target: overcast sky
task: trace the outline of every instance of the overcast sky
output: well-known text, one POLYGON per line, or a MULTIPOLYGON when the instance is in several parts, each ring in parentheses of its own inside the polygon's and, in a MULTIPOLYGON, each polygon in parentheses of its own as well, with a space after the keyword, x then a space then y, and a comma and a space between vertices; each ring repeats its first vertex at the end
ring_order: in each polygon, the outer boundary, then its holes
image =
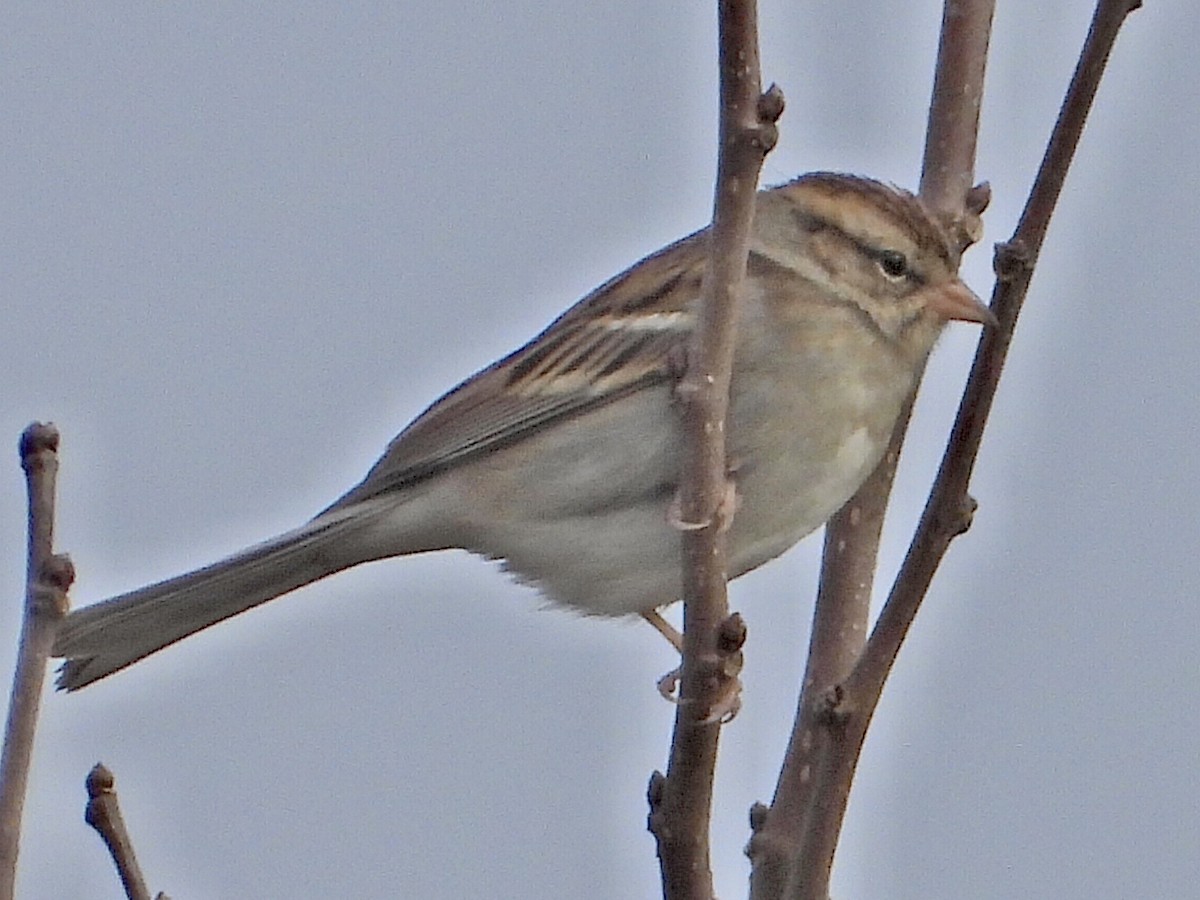
MULTIPOLYGON (((11 672, 23 577, 25 507, 15 442, 29 420, 53 420, 62 430, 58 544, 77 564, 76 605, 190 569, 303 521, 360 478, 393 435, 445 389, 523 341, 599 281, 709 219, 715 150, 714 3, 615 2, 263 3, 26 4, 8 9, 0 34, 1 436, 12 449, 0 489, 0 672, 11 672)), ((977 468, 975 528, 953 546, 891 679, 865 749, 833 880, 837 899, 1193 897, 1200 874, 1200 594, 1198 308, 1198 20, 1190 2, 1149 2, 1122 33, 1049 236, 977 468)), ((672 712, 653 684, 676 660, 651 629, 551 612, 487 563, 451 553, 363 566, 237 618, 75 696, 47 695, 26 814, 18 892, 22 898, 122 897, 102 844, 82 822, 84 774, 99 759, 111 767, 148 879, 175 898, 651 898, 659 892, 653 841, 645 831, 645 780, 665 763, 672 712)), ((916 185, 940 4, 762 3, 764 76, 781 84, 789 103, 765 182, 825 167, 916 185)), ((743 712, 724 734, 714 830, 718 890, 726 899, 745 895, 746 808, 771 796, 797 693, 820 541, 813 538, 732 589, 750 627, 743 712)), ((981 294, 990 291, 990 244, 1010 234, 1089 21, 1090 3, 1000 2, 987 81, 978 172, 995 191, 984 243, 969 255, 964 276, 981 294)), ((979 330, 955 325, 934 355, 890 520, 883 569, 893 573, 935 464, 979 330)))

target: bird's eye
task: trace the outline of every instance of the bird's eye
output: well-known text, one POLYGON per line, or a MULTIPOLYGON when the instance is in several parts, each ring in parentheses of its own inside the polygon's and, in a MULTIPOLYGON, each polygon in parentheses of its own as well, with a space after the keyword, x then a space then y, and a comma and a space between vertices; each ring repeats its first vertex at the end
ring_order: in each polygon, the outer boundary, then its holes
POLYGON ((878 264, 885 275, 892 279, 898 279, 908 274, 909 270, 908 261, 903 253, 893 250, 885 250, 880 252, 877 258, 878 264))

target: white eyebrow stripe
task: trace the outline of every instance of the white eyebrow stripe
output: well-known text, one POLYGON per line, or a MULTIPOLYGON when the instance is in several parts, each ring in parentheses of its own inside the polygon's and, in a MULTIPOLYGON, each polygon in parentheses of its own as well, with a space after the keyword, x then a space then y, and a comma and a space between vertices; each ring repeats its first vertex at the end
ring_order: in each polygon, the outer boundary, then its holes
POLYGON ((643 314, 618 318, 606 318, 599 320, 599 324, 606 329, 612 331, 656 332, 685 330, 691 326, 692 316, 689 312, 675 311, 643 314))

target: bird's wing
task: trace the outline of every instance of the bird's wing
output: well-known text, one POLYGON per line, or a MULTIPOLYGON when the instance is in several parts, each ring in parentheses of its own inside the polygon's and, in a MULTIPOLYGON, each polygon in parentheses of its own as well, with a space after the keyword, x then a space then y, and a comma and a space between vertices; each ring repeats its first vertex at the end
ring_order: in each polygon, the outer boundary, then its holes
POLYGON ((692 332, 707 252, 707 231, 696 232, 636 264, 582 299, 525 346, 471 377, 438 400, 396 437, 363 481, 334 504, 330 509, 357 503, 420 481, 497 447, 517 442, 536 430, 667 379, 682 360, 680 353, 692 332))

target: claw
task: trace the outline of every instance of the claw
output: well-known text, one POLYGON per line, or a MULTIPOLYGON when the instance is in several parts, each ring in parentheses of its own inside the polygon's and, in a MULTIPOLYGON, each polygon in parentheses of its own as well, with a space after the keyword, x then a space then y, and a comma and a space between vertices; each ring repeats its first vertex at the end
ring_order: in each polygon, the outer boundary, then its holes
POLYGON ((713 724, 728 724, 735 718, 740 711, 742 704, 741 696, 742 685, 739 677, 733 676, 729 679, 721 696, 710 710, 708 715, 699 723, 704 725, 713 724))
POLYGON ((659 678, 656 684, 658 691, 663 698, 669 702, 677 705, 680 701, 677 692, 682 672, 682 667, 676 667, 659 678))
POLYGON ((681 499, 678 490, 667 508, 667 523, 677 530, 687 532, 700 530, 710 525, 715 517, 720 533, 726 533, 731 526, 735 512, 739 508, 741 500, 734 480, 730 477, 726 482, 725 489, 714 512, 714 517, 703 521, 688 521, 683 518, 681 499))
POLYGON ((668 507, 666 519, 669 525, 677 530, 685 532, 698 531, 708 526, 712 520, 693 522, 682 519, 681 498, 678 490, 668 507))

